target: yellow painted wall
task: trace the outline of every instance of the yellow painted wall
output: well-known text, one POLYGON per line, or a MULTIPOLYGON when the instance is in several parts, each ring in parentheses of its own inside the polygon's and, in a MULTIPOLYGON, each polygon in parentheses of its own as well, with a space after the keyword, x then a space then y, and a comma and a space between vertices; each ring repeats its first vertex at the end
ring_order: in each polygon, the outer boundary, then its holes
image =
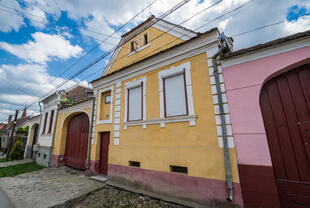
POLYGON ((100 118, 101 120, 108 119, 113 115, 110 115, 110 108, 111 104, 109 103, 105 103, 105 97, 109 95, 111 95, 111 91, 107 91, 103 93, 102 92, 101 99, 100 104, 101 102, 100 110, 101 108, 100 114, 100 118))
MULTIPOLYGON (((70 111, 71 107, 65 109, 61 110, 58 111, 58 115, 56 128, 53 152, 54 155, 64 155, 65 153, 66 142, 67 130, 68 125, 70 120, 73 116, 78 114, 80 113, 84 113, 88 114, 89 118, 89 122, 91 122, 90 117, 91 119, 91 114, 92 102, 88 105, 80 108, 76 110, 70 111)), ((76 107, 77 106, 72 106, 72 107, 76 107)))
MULTIPOLYGON (((93 160, 99 160, 100 154, 100 132, 110 132, 110 145, 114 144, 113 143, 113 139, 114 135, 113 133, 114 127, 114 106, 112 111, 112 115, 110 115, 112 118, 112 123, 101 124, 99 125, 96 124, 94 130, 94 142, 91 146, 91 155, 90 159, 93 160)), ((101 110, 99 111, 107 111, 109 114, 110 112, 110 108, 106 108, 106 106, 99 106, 99 102, 96 102, 96 109, 98 109, 100 108, 101 110)), ((115 94, 116 85, 112 85, 114 86, 113 99, 113 103, 115 103, 115 94)), ((98 114, 97 110, 96 110, 95 117, 95 121, 96 123, 98 118, 98 114)), ((98 92, 96 99, 97 101, 100 99, 100 95, 98 92)), ((108 86, 106 87, 110 87, 112 86, 108 86)))
MULTIPOLYGON (((92 159, 99 160, 100 144, 99 131, 111 131, 109 155, 109 163, 119 165, 128 166, 128 161, 139 161, 141 164, 141 168, 145 169, 168 172, 170 171, 170 165, 184 166, 188 167, 188 175, 192 176, 215 179, 225 180, 225 172, 223 148, 219 148, 216 127, 207 61, 204 53, 167 66, 163 67, 122 82, 121 103, 120 145, 113 145, 113 126, 107 124, 95 126, 95 140, 96 152, 92 152, 92 159), (196 126, 190 127, 189 122, 167 123, 165 127, 161 129, 160 124, 147 125, 146 130, 139 126, 128 126, 125 131, 122 124, 124 117, 124 109, 125 83, 145 76, 147 77, 146 87, 147 107, 147 119, 153 119, 160 118, 159 93, 158 91, 159 87, 158 72, 183 63, 190 61, 193 98, 195 112, 198 117, 196 121, 196 126)), ((232 168, 233 182, 239 182, 235 149, 233 147, 230 151, 232 168)))
MULTIPOLYGON (((111 66, 109 73, 111 73, 131 64, 161 51, 183 42, 184 41, 174 36, 167 33, 164 34, 164 32, 156 28, 152 27, 148 28, 148 29, 134 37, 125 43, 120 50, 119 54, 118 55, 111 66), (149 32, 149 42, 150 46, 145 48, 130 55, 129 54, 130 43, 132 40, 136 40, 138 36, 141 36, 141 40, 142 40, 144 32, 149 32)), ((140 45, 141 43, 142 41, 140 41, 140 45)))

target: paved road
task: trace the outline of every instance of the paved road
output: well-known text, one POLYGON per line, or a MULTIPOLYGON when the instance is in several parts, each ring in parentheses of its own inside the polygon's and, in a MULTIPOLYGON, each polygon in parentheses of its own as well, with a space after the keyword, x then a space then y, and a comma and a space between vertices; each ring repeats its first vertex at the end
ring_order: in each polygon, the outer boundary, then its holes
POLYGON ((14 208, 14 207, 9 199, 6 195, 1 188, 0 186, 0 202, 1 208, 14 208))

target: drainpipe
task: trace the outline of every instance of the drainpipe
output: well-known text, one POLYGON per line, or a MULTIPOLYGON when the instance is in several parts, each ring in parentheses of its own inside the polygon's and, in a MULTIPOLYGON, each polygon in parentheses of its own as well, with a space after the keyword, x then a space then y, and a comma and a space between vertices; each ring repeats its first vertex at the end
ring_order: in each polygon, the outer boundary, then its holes
POLYGON ((52 156, 52 151, 54 146, 55 136, 57 124, 58 115, 58 111, 60 104, 60 98, 59 91, 60 90, 56 91, 56 95, 58 96, 57 101, 57 106, 55 114, 56 113, 55 123, 53 131, 52 142, 49 152, 49 159, 47 167, 49 167, 51 162, 52 156))
POLYGON ((87 165, 86 169, 88 170, 90 167, 90 159, 91 147, 92 133, 94 118, 95 107, 95 103, 96 97, 95 96, 92 98, 93 102, 92 109, 91 118, 90 131, 89 135, 88 148, 87 161, 87 165))
POLYGON ((219 38, 221 45, 218 51, 213 55, 212 60, 213 65, 214 69, 214 73, 216 85, 218 99, 220 115, 221 119, 222 135, 223 139, 224 155, 225 161, 226 175, 227 189, 228 195, 226 199, 228 201, 232 201, 234 196, 232 182, 232 176, 231 172, 230 159, 228 147, 228 143, 226 127, 225 115, 224 114, 223 99, 221 91, 220 82, 216 58, 227 49, 228 45, 226 38, 223 38, 224 35, 223 32, 219 38))

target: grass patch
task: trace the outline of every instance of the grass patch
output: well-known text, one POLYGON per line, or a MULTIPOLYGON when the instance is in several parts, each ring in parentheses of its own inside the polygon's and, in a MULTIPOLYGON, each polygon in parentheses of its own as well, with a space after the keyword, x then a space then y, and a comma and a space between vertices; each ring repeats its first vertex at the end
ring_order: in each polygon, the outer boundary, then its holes
POLYGON ((1 158, 0 161, 0 163, 6 162, 6 158, 1 158))
POLYGON ((33 171, 43 169, 41 168, 45 168, 44 167, 37 164, 33 162, 28 163, 9 166, 8 167, 0 168, 0 178, 3 177, 8 177, 17 175, 22 174, 24 173, 33 171))

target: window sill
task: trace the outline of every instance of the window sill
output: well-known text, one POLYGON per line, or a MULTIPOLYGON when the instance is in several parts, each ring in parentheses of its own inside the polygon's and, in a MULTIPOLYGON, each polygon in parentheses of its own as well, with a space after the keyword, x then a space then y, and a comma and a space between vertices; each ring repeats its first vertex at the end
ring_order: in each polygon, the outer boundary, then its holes
POLYGON ((139 52, 139 51, 144 49, 145 48, 146 48, 150 46, 149 42, 148 44, 141 47, 132 52, 129 53, 128 56, 132 56, 131 55, 136 53, 139 52))
POLYGON ((160 128, 164 128, 166 123, 185 122, 189 122, 189 126, 195 126, 196 124, 197 115, 188 115, 186 116, 178 116, 165 118, 155 119, 145 120, 139 121, 135 121, 123 122, 123 126, 125 130, 126 130, 128 126, 138 126, 142 125, 143 128, 146 128, 148 124, 149 125, 156 124, 160 124, 160 128))

